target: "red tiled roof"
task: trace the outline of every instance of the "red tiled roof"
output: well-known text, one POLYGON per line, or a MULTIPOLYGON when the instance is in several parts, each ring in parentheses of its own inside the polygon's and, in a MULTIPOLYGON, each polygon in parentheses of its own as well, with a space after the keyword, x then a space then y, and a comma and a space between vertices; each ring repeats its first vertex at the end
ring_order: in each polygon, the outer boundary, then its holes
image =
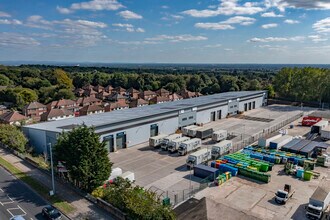
POLYGON ((18 121, 27 120, 28 118, 21 114, 16 111, 11 111, 13 112, 7 112, 3 114, 0 116, 0 120, 6 122, 14 122, 18 121))
POLYGON ((157 103, 162 102, 166 102, 171 100, 167 97, 159 96, 157 96, 153 98, 149 101, 157 103))
POLYGON ((156 95, 157 94, 153 91, 149 90, 146 90, 142 92, 144 96, 152 95, 156 95))
POLYGON ((135 93, 139 93, 140 91, 137 90, 132 87, 128 89, 127 92, 129 92, 131 94, 135 93))
POLYGON ((183 99, 183 97, 176 93, 171 94, 169 97, 171 100, 176 100, 183 99))
POLYGON ((111 85, 109 85, 105 87, 105 91, 110 92, 114 89, 113 88, 111 85))
POLYGON ((75 102, 79 105, 81 104, 90 103, 101 102, 101 100, 94 97, 82 97, 84 98, 80 98, 75 102))
POLYGON ((118 93, 113 93, 115 94, 111 94, 107 97, 110 101, 111 100, 126 99, 126 97, 118 93))
POLYGON ((85 112, 92 112, 104 110, 104 108, 98 105, 89 105, 85 106, 78 111, 85 112))
POLYGON ((94 90, 98 92, 99 91, 105 90, 104 89, 104 87, 100 85, 98 85, 94 87, 94 90))
POLYGON ((46 108, 46 105, 44 105, 38 102, 32 102, 30 103, 24 107, 24 108, 28 110, 32 109, 45 108, 46 108))
POLYGON ((168 94, 169 94, 169 91, 163 88, 162 88, 158 90, 157 89, 156 93, 161 96, 161 95, 165 93, 168 94))
POLYGON ((89 84, 82 87, 84 88, 81 89, 88 90, 95 88, 93 87, 95 86, 89 84))
POLYGON ((41 115, 41 118, 45 120, 49 118, 57 117, 62 116, 68 116, 73 115, 75 114, 71 111, 66 109, 52 109, 46 112, 41 115))
POLYGON ((120 87, 116 87, 114 90, 118 92, 126 92, 126 90, 124 88, 120 87))

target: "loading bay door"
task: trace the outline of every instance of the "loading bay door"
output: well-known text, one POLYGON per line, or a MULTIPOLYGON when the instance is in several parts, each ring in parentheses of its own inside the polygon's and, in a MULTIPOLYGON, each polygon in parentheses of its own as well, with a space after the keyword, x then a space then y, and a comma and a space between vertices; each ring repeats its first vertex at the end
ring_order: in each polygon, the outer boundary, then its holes
POLYGON ((117 133, 116 136, 116 146, 117 150, 120 149, 126 148, 127 147, 126 142, 126 133, 124 132, 120 132, 122 133, 117 133))
POLYGON ((113 135, 111 135, 104 137, 103 140, 104 141, 106 145, 105 146, 108 152, 114 152, 114 140, 113 135))
POLYGON ((182 127, 190 125, 196 124, 196 111, 188 110, 184 110, 184 112, 180 112, 179 115, 179 127, 182 127))
POLYGON ((157 136, 159 133, 158 124, 152 124, 150 127, 150 137, 157 136))
POLYGON ((239 102, 236 100, 232 100, 232 101, 228 103, 228 114, 231 115, 236 115, 238 113, 239 107, 239 102))

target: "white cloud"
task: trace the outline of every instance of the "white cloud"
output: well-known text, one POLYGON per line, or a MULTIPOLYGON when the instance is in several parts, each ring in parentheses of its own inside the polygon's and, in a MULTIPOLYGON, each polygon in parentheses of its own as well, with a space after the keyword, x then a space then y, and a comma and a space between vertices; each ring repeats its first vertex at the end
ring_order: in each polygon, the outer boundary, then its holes
POLYGON ((11 15, 5 12, 1 11, 0 12, 0 17, 11 17, 11 15))
POLYGON ((112 24, 112 26, 119 27, 127 27, 125 28, 130 27, 134 27, 132 26, 134 25, 130 24, 116 23, 114 24, 112 24))
POLYGON ((117 27, 122 28, 124 29, 118 29, 121 30, 126 30, 128 32, 137 32, 142 33, 146 31, 142 28, 134 28, 134 25, 125 23, 114 23, 116 24, 113 24, 111 25, 117 27))
POLYGON ((274 37, 258 38, 256 37, 249 40, 248 41, 248 42, 259 43, 276 42, 293 41, 301 41, 305 39, 305 37, 301 36, 297 36, 293 37, 274 37))
POLYGON ((213 30, 230 30, 235 29, 234 27, 228 24, 218 23, 197 23, 196 22, 195 27, 198 28, 213 30))
POLYGON ((162 5, 161 8, 164 9, 169 9, 169 6, 165 5, 162 5))
POLYGON ((311 35, 307 37, 312 40, 312 41, 316 43, 321 42, 327 41, 329 39, 324 37, 325 36, 317 35, 311 35))
POLYGON ((282 13, 283 12, 287 9, 285 8, 300 8, 310 10, 325 10, 330 9, 330 4, 329 0, 265 0, 265 6, 268 8, 274 7, 279 9, 282 13))
POLYGON ((203 47, 208 48, 218 48, 223 46, 220 44, 214 44, 212 45, 206 45, 203 47))
POLYGON ((0 46, 15 46, 19 47, 26 46, 26 47, 33 46, 37 46, 41 44, 36 40, 34 38, 23 36, 25 35, 18 34, 16 33, 2 32, 0 36, 0 46))
POLYGON ((167 13, 163 13, 166 15, 161 18, 161 19, 166 21, 169 20, 180 20, 184 18, 183 16, 179 15, 175 15, 167 13))
POLYGON ((214 10, 207 9, 201 10, 193 9, 187 10, 182 12, 182 14, 188 15, 194 17, 212 17, 220 15, 243 15, 245 14, 250 15, 258 13, 263 11, 264 9, 260 7, 258 3, 252 2, 246 2, 242 5, 238 4, 238 0, 221 0, 221 2, 219 6, 214 10))
POLYGON ((146 31, 142 28, 136 28, 135 31, 137 32, 144 33, 146 31))
POLYGON ((21 25, 24 24, 20 21, 16 19, 0 19, 0 24, 13 25, 21 25))
POLYGON ((327 17, 327 18, 320 20, 313 24, 313 28, 316 32, 323 33, 330 33, 330 17, 327 17))
POLYGON ((77 3, 73 3, 69 8, 65 8, 58 6, 57 5, 57 9, 60 13, 65 14, 71 13, 75 11, 76 10, 89 10, 93 11, 110 10, 117 10, 124 7, 123 5, 116 0, 91 0, 93 1, 89 1, 77 3))
POLYGON ((74 11, 68 8, 65 8, 58 6, 56 8, 59 13, 64 14, 69 14, 74 12, 74 11))
POLYGON ((283 21, 285 22, 283 23, 292 24, 296 24, 301 23, 297 20, 287 19, 283 21))
POLYGON ((272 11, 270 12, 268 12, 261 14, 261 17, 284 17, 284 15, 280 14, 276 14, 272 11))
POLYGON ((194 41, 198 41, 207 40, 208 38, 204 36, 195 36, 188 34, 184 34, 186 35, 159 35, 155 37, 151 38, 147 38, 144 40, 149 41, 162 41, 177 42, 183 42, 194 41))
POLYGON ((140 15, 128 10, 124 10, 126 11, 122 11, 118 13, 120 16, 126 19, 140 19, 144 18, 140 15))
POLYGON ((269 24, 265 24, 261 26, 261 27, 265 29, 274 28, 278 26, 279 25, 275 23, 271 23, 269 24))
POLYGON ((275 45, 259 45, 259 48, 268 49, 268 50, 277 51, 284 51, 289 48, 287 46, 275 45))
POLYGON ((249 17, 239 16, 235 16, 230 18, 225 21, 224 21, 220 23, 227 24, 233 24, 248 25, 253 24, 256 20, 256 19, 249 17))
POLYGON ((228 51, 232 51, 234 49, 230 48, 226 48, 223 50, 228 51))

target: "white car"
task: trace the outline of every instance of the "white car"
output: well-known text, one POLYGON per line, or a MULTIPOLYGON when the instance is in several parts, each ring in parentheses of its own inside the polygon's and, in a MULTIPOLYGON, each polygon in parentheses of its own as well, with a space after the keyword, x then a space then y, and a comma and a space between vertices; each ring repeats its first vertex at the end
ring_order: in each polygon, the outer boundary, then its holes
POLYGON ((23 216, 19 215, 15 216, 9 219, 12 220, 26 220, 23 216))

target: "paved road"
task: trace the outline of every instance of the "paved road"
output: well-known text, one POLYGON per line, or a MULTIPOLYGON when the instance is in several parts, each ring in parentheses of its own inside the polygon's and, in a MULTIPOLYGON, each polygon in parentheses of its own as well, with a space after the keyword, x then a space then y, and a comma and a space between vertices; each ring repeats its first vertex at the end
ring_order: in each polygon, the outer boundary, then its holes
POLYGON ((42 207, 48 204, 46 201, 19 180, 17 179, 1 167, 0 168, 0 219, 5 220, 9 219, 13 216, 18 215, 23 215, 25 219, 29 220, 36 219, 40 220, 44 219, 41 214, 42 207))

